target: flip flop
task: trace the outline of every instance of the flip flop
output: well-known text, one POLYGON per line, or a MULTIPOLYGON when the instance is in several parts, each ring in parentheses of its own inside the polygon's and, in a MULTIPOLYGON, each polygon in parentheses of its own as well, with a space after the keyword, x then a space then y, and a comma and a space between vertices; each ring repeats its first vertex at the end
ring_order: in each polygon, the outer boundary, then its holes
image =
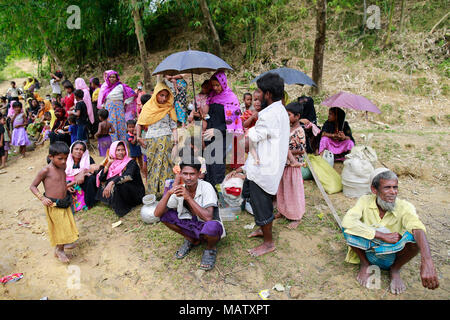
POLYGON ((215 265, 217 253, 217 249, 208 249, 204 250, 201 262, 200 269, 208 271, 209 270, 213 269, 215 265), (201 265, 206 265, 206 267, 205 267, 201 265))
POLYGON ((191 250, 195 245, 189 241, 185 239, 184 243, 182 245, 177 251, 174 256, 178 259, 183 259, 191 250))

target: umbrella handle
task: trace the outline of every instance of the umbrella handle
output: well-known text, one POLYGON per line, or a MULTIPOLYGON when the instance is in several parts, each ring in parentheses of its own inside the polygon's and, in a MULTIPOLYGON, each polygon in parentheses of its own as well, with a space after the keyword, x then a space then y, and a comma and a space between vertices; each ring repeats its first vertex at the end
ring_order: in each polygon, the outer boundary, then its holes
POLYGON ((194 109, 196 113, 197 111, 197 107, 195 91, 195 85, 194 80, 193 73, 191 73, 191 78, 193 87, 194 99, 194 109))

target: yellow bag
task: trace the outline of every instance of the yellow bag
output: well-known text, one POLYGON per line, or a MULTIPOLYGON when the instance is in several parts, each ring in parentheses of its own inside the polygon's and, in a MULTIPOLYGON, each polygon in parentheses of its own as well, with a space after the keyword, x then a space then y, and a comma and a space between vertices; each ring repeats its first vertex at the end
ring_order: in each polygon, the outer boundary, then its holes
POLYGON ((308 158, 310 159, 311 165, 318 178, 324 189, 328 194, 338 193, 338 192, 342 191, 343 187, 341 177, 327 161, 320 156, 316 156, 312 154, 308 154, 308 158))

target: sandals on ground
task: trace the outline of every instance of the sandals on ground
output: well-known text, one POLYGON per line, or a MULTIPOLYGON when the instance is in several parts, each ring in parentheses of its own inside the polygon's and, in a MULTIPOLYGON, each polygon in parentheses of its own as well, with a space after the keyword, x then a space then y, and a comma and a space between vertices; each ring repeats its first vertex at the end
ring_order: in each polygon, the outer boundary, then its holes
POLYGON ((184 243, 182 245, 177 251, 174 256, 178 259, 183 259, 191 250, 195 245, 189 241, 185 239, 184 243))
POLYGON ((208 270, 206 271, 213 269, 215 265, 217 253, 217 249, 206 249, 205 251, 204 249, 203 255, 201 261, 200 269, 204 270, 208 270))

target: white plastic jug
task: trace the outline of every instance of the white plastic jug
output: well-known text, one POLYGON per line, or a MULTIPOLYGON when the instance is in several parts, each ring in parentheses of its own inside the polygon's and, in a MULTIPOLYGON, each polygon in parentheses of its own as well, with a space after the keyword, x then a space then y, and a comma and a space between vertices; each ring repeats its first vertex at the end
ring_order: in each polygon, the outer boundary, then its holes
POLYGON ((144 222, 149 224, 159 222, 160 218, 154 216, 154 212, 158 202, 156 202, 156 197, 154 194, 150 194, 143 197, 142 201, 144 205, 142 206, 141 211, 141 217, 144 222))

